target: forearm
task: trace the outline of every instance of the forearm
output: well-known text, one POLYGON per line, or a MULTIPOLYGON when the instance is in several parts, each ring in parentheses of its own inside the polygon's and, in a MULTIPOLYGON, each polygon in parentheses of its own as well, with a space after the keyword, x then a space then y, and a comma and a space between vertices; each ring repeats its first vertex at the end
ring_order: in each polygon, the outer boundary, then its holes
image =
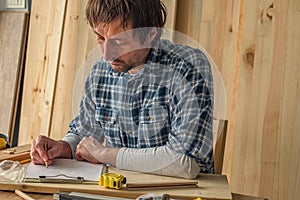
POLYGON ((161 147, 140 149, 121 148, 118 153, 116 161, 116 167, 120 169, 130 170, 156 174, 171 176, 181 177, 185 178, 192 179, 196 177, 200 171, 199 165, 191 158, 183 154, 177 153, 171 150, 166 146, 161 147))

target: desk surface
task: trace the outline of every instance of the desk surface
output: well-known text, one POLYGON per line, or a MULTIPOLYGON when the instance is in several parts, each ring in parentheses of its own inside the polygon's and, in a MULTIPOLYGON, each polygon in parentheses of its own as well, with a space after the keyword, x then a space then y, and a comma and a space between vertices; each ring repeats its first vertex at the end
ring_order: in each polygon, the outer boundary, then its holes
MULTIPOLYGON (((136 198, 141 195, 147 193, 164 193, 169 194, 172 198, 187 199, 193 199, 197 197, 201 197, 205 199, 224 199, 222 200, 232 199, 226 176, 222 175, 214 175, 200 174, 196 180, 198 181, 198 188, 181 188, 152 190, 148 190, 128 191, 125 187, 119 190, 109 189, 103 187, 98 185, 84 184, 70 184, 36 183, 18 183, 4 182, 0 183, 1 190, 13 191, 17 189, 27 192, 35 192, 52 194, 61 191, 66 191, 85 192, 95 194, 110 196, 132 198, 136 198)), ((170 177, 161 176, 125 171, 118 171, 121 173, 127 178, 127 182, 133 183, 146 183, 155 182, 159 183, 168 182, 189 181, 189 180, 170 177)))
MULTIPOLYGON (((7 191, 0 191, 0 199, 18 200, 23 200, 23 199, 15 194, 13 193, 15 192, 7 191)), ((26 193, 26 194, 35 199, 42 200, 51 200, 53 199, 53 195, 52 194, 48 194, 32 193, 26 193)), ((235 200, 267 200, 267 199, 256 197, 249 196, 238 194, 234 194, 233 192, 232 197, 232 199, 235 200)))
MULTIPOLYGON (((36 192, 48 194, 53 194, 62 191, 87 192, 87 193, 119 197, 136 198, 143 194, 148 193, 164 193, 169 194, 172 198, 185 199, 194 199, 197 197, 201 197, 205 199, 218 199, 227 200, 232 198, 227 179, 225 175, 219 175, 199 174, 198 178, 195 180, 198 181, 198 188, 179 188, 169 189, 128 191, 125 187, 119 190, 105 188, 101 186, 97 185, 85 184, 67 184, 45 183, 26 183, 28 182, 16 183, 6 181, 0 178, 0 191, 14 191, 16 188, 25 192, 36 192)), ((135 172, 119 170, 109 168, 109 172, 118 172, 125 176, 127 180, 127 183, 150 183, 179 182, 190 181, 190 180, 178 178, 154 175, 135 172)))

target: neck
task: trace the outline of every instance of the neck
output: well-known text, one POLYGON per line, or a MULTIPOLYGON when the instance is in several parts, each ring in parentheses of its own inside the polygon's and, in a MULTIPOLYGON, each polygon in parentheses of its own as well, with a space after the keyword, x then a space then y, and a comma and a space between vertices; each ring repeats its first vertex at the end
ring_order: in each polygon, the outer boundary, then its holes
POLYGON ((140 57, 139 61, 136 65, 131 67, 128 71, 129 74, 136 74, 140 72, 144 65, 147 61, 148 57, 150 53, 150 49, 147 49, 143 57, 140 57))

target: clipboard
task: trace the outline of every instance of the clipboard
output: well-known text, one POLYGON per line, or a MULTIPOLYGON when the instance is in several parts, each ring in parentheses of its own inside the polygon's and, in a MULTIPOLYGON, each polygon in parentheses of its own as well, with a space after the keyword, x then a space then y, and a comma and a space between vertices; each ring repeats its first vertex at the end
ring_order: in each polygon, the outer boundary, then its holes
POLYGON ((47 183, 72 183, 76 184, 80 183, 93 184, 98 184, 99 177, 102 175, 104 168, 102 164, 94 164, 83 161, 78 161, 74 159, 55 159, 51 165, 47 168, 43 165, 35 165, 32 163, 29 164, 24 180, 24 182, 47 183))
POLYGON ((73 177, 62 174, 57 174, 59 175, 51 176, 39 176, 39 182, 46 183, 83 183, 84 181, 84 177, 79 177, 81 176, 75 177, 73 177), (61 178, 62 177, 64 178, 61 178))

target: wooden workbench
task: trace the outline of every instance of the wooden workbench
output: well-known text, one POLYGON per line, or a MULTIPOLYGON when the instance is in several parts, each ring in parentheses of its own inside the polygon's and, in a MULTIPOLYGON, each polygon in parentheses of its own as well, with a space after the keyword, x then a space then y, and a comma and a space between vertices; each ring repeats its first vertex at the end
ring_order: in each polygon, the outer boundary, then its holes
MULTIPOLYGON (((147 190, 149 189, 130 191, 124 187, 119 190, 105 188, 95 184, 68 184, 46 183, 29 183, 27 182, 15 183, 0 177, 0 191, 13 191, 16 189, 31 193, 40 193, 52 195, 60 191, 72 192, 83 192, 102 195, 119 197, 136 198, 143 194, 150 193, 162 193, 169 194, 172 198, 185 199, 194 199, 197 197, 201 197, 205 199, 218 199, 227 200, 232 199, 231 193, 226 176, 223 175, 199 174, 196 180, 198 183, 196 188, 180 188, 147 190)), ((128 171, 113 169, 115 168, 109 168, 109 172, 116 172, 120 173, 126 177, 128 183, 150 183, 179 182, 185 182, 190 180, 178 178, 162 176, 128 171)), ((20 147, 15 150, 20 153, 26 151, 30 146, 25 147, 20 147)), ((13 193, 2 193, 0 195, 7 195, 13 193)), ((50 195, 45 195, 46 200, 50 195)))
MULTIPOLYGON (((0 185, 1 190, 12 191, 16 189, 21 190, 25 192, 35 192, 51 194, 56 193, 60 191, 68 191, 83 192, 102 195, 119 197, 136 198, 141 195, 147 193, 164 193, 169 194, 172 198, 187 199, 193 199, 196 197, 201 197, 205 199, 219 199, 226 200, 232 199, 226 176, 222 175, 214 175, 200 174, 197 179, 198 183, 198 188, 183 188, 147 190, 128 191, 125 187, 119 190, 112 189, 108 189, 98 185, 84 184, 64 184, 42 183, 24 183, 1 182, 0 185)), ((127 182, 143 183, 154 182, 160 183, 165 182, 170 182, 187 181, 189 180, 170 177, 152 175, 134 172, 124 171, 117 171, 127 177, 127 182)))

